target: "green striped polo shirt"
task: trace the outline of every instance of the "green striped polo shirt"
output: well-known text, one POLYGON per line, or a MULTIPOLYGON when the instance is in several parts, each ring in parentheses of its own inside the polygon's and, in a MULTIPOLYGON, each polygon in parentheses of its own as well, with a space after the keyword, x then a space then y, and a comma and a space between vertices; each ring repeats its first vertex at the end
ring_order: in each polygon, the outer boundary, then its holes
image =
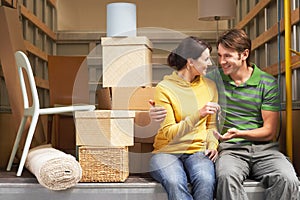
MULTIPOLYGON (((223 128, 221 132, 224 133, 230 128, 236 128, 240 130, 249 130, 259 128, 263 126, 263 121, 261 113, 261 110, 278 111, 280 110, 280 106, 279 93, 278 88, 277 81, 274 77, 267 73, 261 70, 254 64, 253 65, 254 70, 250 78, 244 83, 238 86, 234 82, 230 77, 224 74, 222 70, 220 70, 224 85, 224 90, 219 90, 220 96, 226 97, 226 105, 222 107, 223 111, 222 115, 225 119, 223 128)), ((235 138, 230 140, 230 142, 235 142, 245 140, 241 138, 235 138)))

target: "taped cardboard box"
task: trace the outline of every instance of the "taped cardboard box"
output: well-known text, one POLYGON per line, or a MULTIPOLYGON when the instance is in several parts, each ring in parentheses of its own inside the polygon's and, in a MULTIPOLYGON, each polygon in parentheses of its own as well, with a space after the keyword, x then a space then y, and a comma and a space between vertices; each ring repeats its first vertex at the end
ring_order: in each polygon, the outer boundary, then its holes
POLYGON ((150 107, 149 100, 154 98, 155 87, 129 87, 125 88, 112 88, 112 109, 129 110, 135 111, 134 126, 134 136, 135 142, 148 143, 153 143, 156 134, 160 126, 160 123, 151 120, 149 115, 149 111, 150 107))
POLYGON ((123 88, 118 87, 114 87, 113 89, 112 87, 112 109, 115 110, 124 110, 122 109, 129 110, 140 110, 149 111, 150 108, 149 99, 153 99, 154 97, 155 88, 153 87, 121 87, 123 88))
POLYGON ((76 145, 78 146, 85 145, 106 147, 127 146, 132 146, 134 142, 134 121, 135 113, 134 111, 120 110, 96 110, 94 111, 79 111, 75 112, 76 139, 76 145))
POLYGON ((137 142, 144 143, 148 143, 152 144, 154 142, 154 138, 157 133, 157 132, 160 127, 160 123, 158 122, 152 121, 149 115, 149 111, 135 111, 134 126, 134 141, 137 142))
POLYGON ((102 37, 101 39, 103 64, 103 87, 128 87, 145 86, 149 86, 152 82, 152 67, 151 63, 152 57, 152 43, 148 38, 143 36, 137 37, 102 37))

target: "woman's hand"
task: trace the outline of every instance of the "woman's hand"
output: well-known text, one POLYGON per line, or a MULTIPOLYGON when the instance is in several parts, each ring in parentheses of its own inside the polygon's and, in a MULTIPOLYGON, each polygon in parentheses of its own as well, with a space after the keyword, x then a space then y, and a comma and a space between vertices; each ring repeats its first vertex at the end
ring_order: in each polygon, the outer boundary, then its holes
POLYGON ((152 120, 156 121, 157 122, 161 122, 165 119, 167 112, 165 108, 164 107, 156 106, 157 107, 151 106, 149 114, 152 120))
POLYGON ((221 109, 219 105, 217 103, 213 102, 208 102, 207 104, 202 107, 199 111, 200 117, 203 118, 207 116, 208 115, 217 113, 217 111, 221 109))
POLYGON ((209 159, 213 161, 214 162, 215 162, 218 156, 218 151, 217 150, 213 150, 209 149, 205 151, 205 155, 209 157, 209 159))

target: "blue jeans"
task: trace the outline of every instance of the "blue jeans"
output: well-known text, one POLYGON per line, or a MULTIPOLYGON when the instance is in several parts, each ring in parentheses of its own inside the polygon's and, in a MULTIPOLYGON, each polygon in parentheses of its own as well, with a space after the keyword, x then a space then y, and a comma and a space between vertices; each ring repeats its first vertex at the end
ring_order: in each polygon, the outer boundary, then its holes
POLYGON ((215 182, 216 184, 214 163, 206 156, 205 157, 204 152, 199 152, 192 154, 171 154, 159 153, 153 155, 150 161, 150 173, 153 178, 162 184, 166 191, 168 195, 168 200, 193 200, 191 199, 200 200, 213 200, 214 196, 215 182), (191 190, 187 187, 189 182, 191 185, 191 190))

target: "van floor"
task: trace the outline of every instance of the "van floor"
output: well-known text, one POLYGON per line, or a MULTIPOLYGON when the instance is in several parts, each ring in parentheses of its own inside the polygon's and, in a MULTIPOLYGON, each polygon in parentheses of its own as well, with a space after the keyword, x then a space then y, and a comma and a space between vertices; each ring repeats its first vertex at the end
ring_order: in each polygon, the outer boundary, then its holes
MULTIPOLYGON (((40 200, 44 199, 51 200, 83 200, 81 199, 90 200, 118 200, 122 199, 135 200, 167 200, 167 196, 164 188, 147 174, 134 174, 129 176, 125 182, 119 183, 79 183, 75 186, 69 189, 61 191, 56 191, 50 190, 40 185, 34 175, 32 174, 24 168, 21 178, 16 176, 16 167, 13 167, 12 171, 8 172, 4 169, 0 169, 0 200, 40 200)), ((257 182, 249 180, 245 180, 244 186, 250 200, 264 200, 264 188, 257 182)))

